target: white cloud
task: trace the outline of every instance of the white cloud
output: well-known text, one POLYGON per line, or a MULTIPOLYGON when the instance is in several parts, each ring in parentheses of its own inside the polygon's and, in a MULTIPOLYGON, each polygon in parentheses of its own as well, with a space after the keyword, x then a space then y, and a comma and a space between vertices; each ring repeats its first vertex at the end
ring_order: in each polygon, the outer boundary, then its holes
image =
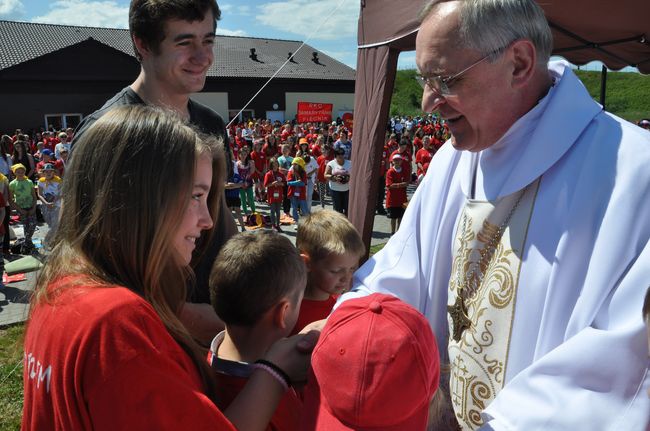
POLYGON ((340 0, 285 0, 266 3, 259 6, 256 18, 259 22, 275 29, 299 35, 303 40, 312 35, 312 39, 323 40, 336 40, 342 38, 356 36, 360 9, 360 1, 340 0), (339 7, 333 15, 330 14, 339 7))
POLYGON ((124 28, 128 28, 128 6, 120 6, 114 1, 93 1, 71 0, 59 0, 50 3, 50 10, 47 14, 32 18, 32 22, 55 24, 75 25, 99 27, 124 28))
POLYGON ((242 30, 230 30, 217 27, 217 29, 216 34, 220 35, 233 36, 247 36, 246 32, 242 30))
POLYGON ((228 3, 223 4, 219 3, 219 7, 222 13, 226 13, 228 15, 243 15, 247 16, 251 14, 251 7, 247 5, 235 5, 228 3))
POLYGON ((23 17, 25 12, 24 6, 21 0, 0 0, 0 18, 5 19, 18 19, 23 17))

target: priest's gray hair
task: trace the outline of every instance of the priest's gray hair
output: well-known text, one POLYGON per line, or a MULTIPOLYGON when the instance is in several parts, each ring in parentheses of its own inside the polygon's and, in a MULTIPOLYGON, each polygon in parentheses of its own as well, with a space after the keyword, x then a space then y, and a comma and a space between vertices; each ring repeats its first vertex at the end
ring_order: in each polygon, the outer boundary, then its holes
MULTIPOLYGON (((535 0, 460 0, 459 25, 459 45, 476 50, 487 55, 505 47, 515 40, 525 39, 531 41, 535 47, 537 54, 537 63, 545 66, 548 62, 552 51, 553 41, 551 31, 542 9, 535 0)), ((421 23, 432 13, 436 6, 449 0, 429 0, 422 9, 419 15, 421 23)), ((495 61, 500 51, 491 56, 490 61, 495 61)))

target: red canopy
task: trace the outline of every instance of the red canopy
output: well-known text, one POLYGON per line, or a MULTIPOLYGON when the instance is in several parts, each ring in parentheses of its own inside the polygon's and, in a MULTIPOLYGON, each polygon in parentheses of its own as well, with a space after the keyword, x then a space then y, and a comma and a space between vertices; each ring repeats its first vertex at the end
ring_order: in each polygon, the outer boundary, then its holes
MULTIPOLYGON (((350 220, 359 230, 368 249, 372 231, 379 170, 391 97, 393 91, 398 57, 401 51, 411 51, 415 49, 415 40, 419 26, 416 16, 426 2, 422 0, 361 0, 361 8, 358 30, 358 49, 354 115, 355 123, 354 144, 352 157, 354 161, 350 193, 350 220)), ((627 66, 637 67, 642 73, 650 73, 650 0, 623 0, 616 2, 601 0, 547 0, 540 3, 545 12, 552 30, 554 39, 554 54, 563 56, 571 62, 580 65, 599 59, 610 68, 617 70, 627 66)))

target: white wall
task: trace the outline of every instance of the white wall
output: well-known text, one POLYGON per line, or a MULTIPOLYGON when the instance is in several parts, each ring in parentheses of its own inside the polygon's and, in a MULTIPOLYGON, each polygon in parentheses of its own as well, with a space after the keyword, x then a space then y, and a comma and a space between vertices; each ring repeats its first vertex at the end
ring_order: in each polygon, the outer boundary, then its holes
POLYGON ((202 92, 200 93, 195 93, 191 95, 191 98, 196 101, 211 108, 219 114, 226 123, 227 123, 229 119, 228 112, 228 93, 212 92, 202 92))
POLYGON ((354 111, 354 93, 293 93, 287 92, 285 95, 286 110, 285 111, 285 119, 288 120, 294 119, 297 112, 297 103, 300 102, 327 103, 331 103, 334 105, 332 110, 333 120, 335 120, 339 111, 354 111))

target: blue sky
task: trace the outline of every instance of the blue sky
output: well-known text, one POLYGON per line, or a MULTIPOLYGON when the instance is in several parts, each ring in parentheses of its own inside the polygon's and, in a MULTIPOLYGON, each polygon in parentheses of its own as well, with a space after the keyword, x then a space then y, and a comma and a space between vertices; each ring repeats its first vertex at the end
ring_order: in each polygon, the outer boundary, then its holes
MULTIPOLYGON (((309 44, 351 67, 356 68, 356 35, 360 0, 217 0, 222 12, 222 18, 218 25, 217 34, 306 41, 309 44)), ((26 21, 43 23, 122 28, 128 28, 128 12, 129 0, 0 0, 0 19, 26 21)), ((415 52, 406 52, 401 54, 398 65, 398 69, 415 68, 415 52)), ((600 62, 587 65, 583 69, 600 70, 600 62)))
MULTIPOLYGON (((307 43, 346 64, 352 67, 356 67, 356 35, 360 0, 217 0, 222 12, 222 18, 218 25, 217 34, 306 41, 310 37, 307 43)), ((105 27, 128 28, 128 12, 129 0, 0 0, 0 19, 45 23, 105 27)), ((411 67, 414 67, 414 53, 406 53, 404 57, 410 58, 411 67)))

